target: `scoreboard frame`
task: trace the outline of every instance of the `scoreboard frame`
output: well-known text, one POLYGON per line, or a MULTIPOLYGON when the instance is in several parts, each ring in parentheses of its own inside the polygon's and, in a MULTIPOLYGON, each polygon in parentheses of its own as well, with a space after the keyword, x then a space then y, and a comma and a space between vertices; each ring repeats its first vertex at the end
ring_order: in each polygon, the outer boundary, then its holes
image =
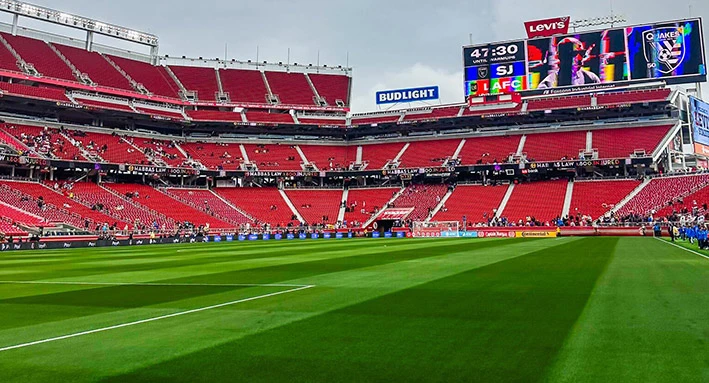
POLYGON ((705 82, 707 73, 702 17, 691 18, 579 32, 529 39, 515 39, 498 42, 463 46, 464 91, 466 98, 509 93, 538 94, 560 94, 583 90, 607 89, 639 82, 660 81, 670 84, 705 82), (560 80, 559 57, 565 57, 553 49, 562 43, 574 45, 571 55, 580 63, 574 67, 573 74, 567 74, 564 82, 560 80), (539 50, 535 48, 530 61, 530 47, 544 46, 546 42, 551 48, 539 50), (510 54, 508 49, 514 45, 518 51, 510 54), (664 70, 658 69, 664 63, 664 70), (544 81, 544 88, 539 87, 544 81), (638 37, 650 39, 645 41, 638 37))

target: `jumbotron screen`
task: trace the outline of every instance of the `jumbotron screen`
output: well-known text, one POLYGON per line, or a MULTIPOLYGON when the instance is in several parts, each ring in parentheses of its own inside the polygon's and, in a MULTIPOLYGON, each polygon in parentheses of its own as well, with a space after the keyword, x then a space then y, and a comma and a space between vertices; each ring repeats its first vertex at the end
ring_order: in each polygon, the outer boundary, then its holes
POLYGON ((680 21, 666 22, 538 38, 463 47, 465 90, 466 97, 516 92, 535 92, 547 94, 563 93, 579 89, 605 89, 631 82, 661 79, 669 84, 700 82, 706 81, 706 70, 701 19, 690 19, 680 21))

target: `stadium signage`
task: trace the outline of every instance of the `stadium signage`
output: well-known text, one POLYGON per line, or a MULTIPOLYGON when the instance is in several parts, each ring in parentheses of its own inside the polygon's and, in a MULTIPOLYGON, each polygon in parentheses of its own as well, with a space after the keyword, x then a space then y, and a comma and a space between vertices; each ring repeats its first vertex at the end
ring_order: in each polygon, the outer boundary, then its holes
POLYGON ((411 102, 433 100, 439 99, 439 86, 428 86, 426 87, 412 88, 393 90, 380 91, 376 92, 376 105, 404 102, 411 102))
POLYGON ((569 29, 570 19, 569 15, 564 17, 560 17, 540 20, 532 21, 528 21, 524 23, 528 38, 545 37, 552 36, 558 34, 567 34, 569 29))
POLYGON ((695 143, 705 145, 709 145, 709 104, 695 97, 690 97, 690 118, 692 126, 692 130, 695 143))
POLYGON ((529 38, 512 41, 463 46, 464 87, 466 98, 508 93, 522 92, 526 95, 550 95, 580 92, 594 92, 640 82, 663 81, 669 85, 688 83, 705 82, 707 74, 702 25, 702 20, 697 18, 669 21, 592 31, 568 32, 569 19, 558 18, 526 23, 526 28, 529 38))

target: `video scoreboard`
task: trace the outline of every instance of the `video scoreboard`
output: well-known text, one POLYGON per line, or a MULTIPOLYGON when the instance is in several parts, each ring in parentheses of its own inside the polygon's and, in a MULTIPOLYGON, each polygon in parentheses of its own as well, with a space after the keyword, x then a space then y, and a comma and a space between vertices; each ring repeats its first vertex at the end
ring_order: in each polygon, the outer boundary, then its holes
POLYGON ((698 82, 706 81, 706 69, 701 18, 568 34, 499 43, 463 46, 464 86, 466 97, 518 92, 553 94, 585 89, 605 89, 637 81, 663 80, 670 84, 698 82))

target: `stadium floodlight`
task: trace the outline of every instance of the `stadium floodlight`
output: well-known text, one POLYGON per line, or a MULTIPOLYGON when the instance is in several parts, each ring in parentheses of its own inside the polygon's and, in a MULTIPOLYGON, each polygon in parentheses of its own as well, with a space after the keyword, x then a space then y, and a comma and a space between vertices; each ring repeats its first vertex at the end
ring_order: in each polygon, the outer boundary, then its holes
POLYGON ((598 26, 610 25, 611 27, 618 23, 622 23, 627 21, 626 17, 622 15, 611 15, 607 16, 581 19, 571 21, 570 26, 572 28, 575 30, 578 28, 584 28, 598 26))
POLYGON ((0 10, 18 16, 22 16, 43 21, 70 27, 100 34, 132 42, 150 46, 154 48, 158 46, 158 37, 152 34, 138 31, 132 29, 98 21, 93 19, 56 10, 49 8, 14 0, 0 0, 0 10))

